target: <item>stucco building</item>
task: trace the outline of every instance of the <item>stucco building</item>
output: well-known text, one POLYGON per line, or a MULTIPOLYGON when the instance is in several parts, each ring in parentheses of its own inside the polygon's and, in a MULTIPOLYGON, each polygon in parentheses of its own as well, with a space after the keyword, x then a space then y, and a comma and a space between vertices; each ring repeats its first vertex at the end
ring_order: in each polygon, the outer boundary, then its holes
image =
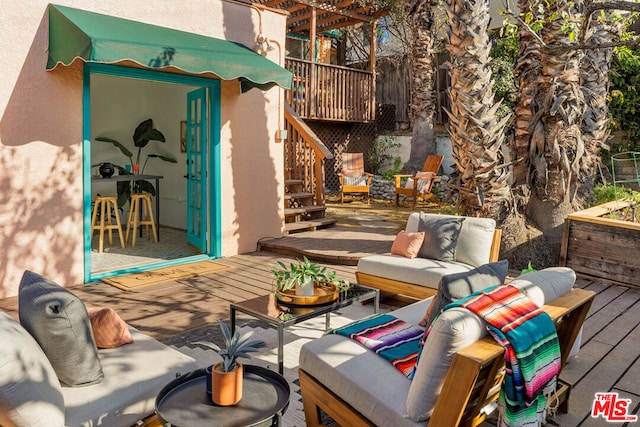
POLYGON ((116 0, 93 2, 71 0, 52 6, 44 1, 15 2, 0 0, 0 136, 0 298, 15 295, 23 270, 34 270, 64 285, 92 281, 99 277, 91 269, 91 203, 97 193, 116 193, 115 184, 99 183, 93 179, 101 162, 127 163, 117 148, 94 140, 103 135, 131 145, 131 135, 138 124, 149 117, 166 138, 166 143, 144 149, 147 154, 156 153, 176 159, 172 164, 153 158, 147 163, 145 174, 161 176, 160 225, 191 229, 203 239, 197 241, 203 257, 224 257, 255 250, 258 239, 283 235, 283 144, 277 138, 282 128, 283 90, 291 83, 291 74, 275 64, 283 64, 287 14, 241 1, 212 0, 135 2, 116 0), (180 150, 181 125, 190 115, 189 132, 198 138, 198 149, 180 150), (267 37, 276 48, 258 54, 253 51, 260 37, 267 37), (177 40, 175 45, 167 46, 166 40, 177 40))

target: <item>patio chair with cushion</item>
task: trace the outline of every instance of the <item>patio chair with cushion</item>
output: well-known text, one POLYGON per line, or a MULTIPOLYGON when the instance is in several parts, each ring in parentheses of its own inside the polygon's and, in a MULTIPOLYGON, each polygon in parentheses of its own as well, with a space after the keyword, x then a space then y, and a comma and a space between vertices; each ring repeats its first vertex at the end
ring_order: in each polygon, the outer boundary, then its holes
POLYGON ((432 191, 433 184, 441 177, 437 175, 443 160, 443 156, 429 155, 424 163, 422 171, 412 175, 394 175, 396 198, 395 205, 397 208, 399 204, 400 194, 412 199, 412 208, 415 208, 418 200, 423 200, 433 196, 432 191))
MULTIPOLYGON (((332 333, 304 344, 300 350, 299 377, 307 426, 320 426, 320 408, 340 425, 359 426, 478 426, 494 411, 506 375, 505 348, 487 333, 487 321, 465 307, 446 305, 457 300, 448 298, 452 289, 468 287, 468 293, 485 286, 490 275, 478 270, 442 282, 435 298, 428 298, 384 315, 396 319, 388 323, 396 333, 387 334, 392 338, 400 335, 405 342, 426 337, 422 350, 417 353, 417 363, 410 377, 400 370, 408 367, 402 351, 394 353, 393 361, 381 357, 386 349, 398 350, 401 344, 390 346, 383 336, 383 327, 373 316, 340 328, 350 333, 332 333), (419 326, 430 313, 432 304, 440 315, 435 317, 427 336, 419 326), (377 337, 366 342, 357 340, 360 331, 374 330, 377 337)), ((531 353, 536 355, 536 369, 553 365, 555 373, 565 364, 579 346, 579 333, 594 298, 594 292, 573 287, 576 276, 571 269, 556 267, 522 275, 509 283, 509 288, 514 295, 522 293, 519 301, 526 299, 529 306, 541 307, 555 324, 557 336, 552 363, 543 362, 545 345, 536 347, 531 353)), ((570 384, 560 380, 556 383, 552 380, 545 384, 551 393, 548 401, 566 413, 570 384)), ((544 398, 534 410, 544 411, 544 398)), ((505 380, 505 391, 514 383, 505 380)), ((494 283, 499 284, 501 279, 494 275, 494 283)))
POLYGON ((366 193, 367 197, 367 203, 370 203, 369 192, 373 174, 365 172, 364 167, 364 160, 363 153, 342 153, 342 172, 338 174, 341 187, 341 203, 344 203, 344 193, 366 193))

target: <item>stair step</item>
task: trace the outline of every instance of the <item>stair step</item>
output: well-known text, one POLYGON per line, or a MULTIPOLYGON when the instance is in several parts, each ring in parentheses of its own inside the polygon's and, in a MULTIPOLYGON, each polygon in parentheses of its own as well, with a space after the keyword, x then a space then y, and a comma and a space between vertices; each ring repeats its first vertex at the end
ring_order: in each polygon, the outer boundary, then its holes
POLYGON ((313 212, 321 212, 326 210, 326 206, 303 206, 305 207, 291 208, 285 208, 284 213, 285 211, 285 216, 291 216, 296 215, 313 212))
POLYGON ((304 181, 299 179, 286 179, 285 182, 285 186, 292 185, 300 185, 304 183, 304 181))
POLYGON ((285 229, 287 233, 298 231, 315 230, 318 228, 322 228, 332 226, 339 221, 336 219, 326 218, 314 220, 289 223, 285 223, 285 229))
POLYGON ((295 199, 299 199, 310 198, 314 197, 313 193, 303 192, 299 192, 301 193, 285 193, 284 196, 285 200, 295 199))

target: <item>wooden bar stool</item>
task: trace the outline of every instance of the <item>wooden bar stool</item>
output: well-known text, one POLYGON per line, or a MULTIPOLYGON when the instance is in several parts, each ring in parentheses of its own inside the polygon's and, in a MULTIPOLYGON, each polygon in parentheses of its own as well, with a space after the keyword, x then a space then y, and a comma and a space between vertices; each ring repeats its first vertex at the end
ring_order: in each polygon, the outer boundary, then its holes
POLYGON ((103 252, 104 246, 104 234, 105 230, 108 231, 109 243, 111 246, 113 243, 112 233, 114 229, 118 231, 122 248, 125 248, 125 241, 123 237, 123 233, 117 204, 117 196, 96 196, 94 204, 94 208, 92 218, 92 223, 91 230, 92 236, 94 231, 99 230, 99 252, 103 252), (116 224, 112 224, 112 210, 116 220, 116 224), (99 213, 100 217, 98 220, 98 211, 99 213))
POLYGON ((147 238, 150 239, 150 231, 149 227, 151 227, 155 243, 158 243, 157 231, 154 219, 151 201, 151 195, 147 193, 143 193, 139 194, 131 194, 130 204, 125 241, 129 242, 129 234, 132 229, 133 233, 132 242, 132 247, 135 247, 136 239, 136 235, 139 227, 145 226, 147 233, 147 238))

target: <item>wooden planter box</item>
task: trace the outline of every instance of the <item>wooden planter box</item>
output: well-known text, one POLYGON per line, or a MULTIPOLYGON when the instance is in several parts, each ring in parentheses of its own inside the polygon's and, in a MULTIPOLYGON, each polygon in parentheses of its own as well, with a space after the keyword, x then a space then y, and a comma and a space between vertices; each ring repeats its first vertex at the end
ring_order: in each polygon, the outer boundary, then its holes
POLYGON ((610 219, 603 217, 610 213, 631 206, 634 202, 626 201, 615 201, 577 212, 569 215, 565 221, 560 264, 571 268, 579 274, 617 284, 636 287, 640 287, 640 223, 610 219))

